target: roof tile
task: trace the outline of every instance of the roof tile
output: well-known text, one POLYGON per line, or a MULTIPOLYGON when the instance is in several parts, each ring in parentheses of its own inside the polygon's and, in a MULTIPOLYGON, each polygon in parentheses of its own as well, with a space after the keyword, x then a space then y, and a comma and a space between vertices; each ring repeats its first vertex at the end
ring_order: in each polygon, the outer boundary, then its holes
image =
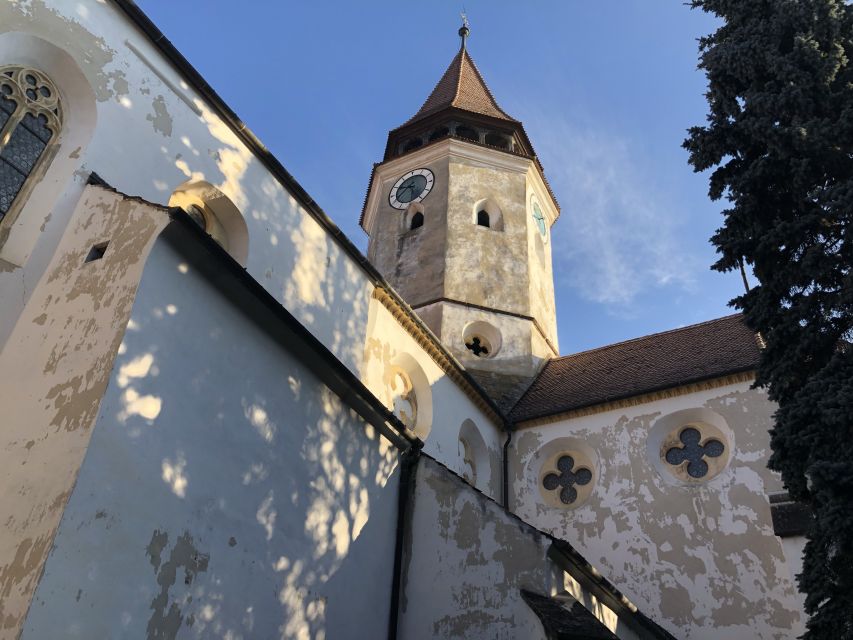
POLYGON ((426 101, 415 115, 402 126, 408 125, 442 109, 453 107, 474 113, 493 117, 511 122, 517 122, 499 107, 468 52, 463 47, 454 58, 426 101))
POLYGON ((510 420, 518 422, 546 416, 734 373, 756 369, 759 359, 759 350, 755 334, 744 324, 741 313, 718 319, 550 360, 510 413, 510 420))

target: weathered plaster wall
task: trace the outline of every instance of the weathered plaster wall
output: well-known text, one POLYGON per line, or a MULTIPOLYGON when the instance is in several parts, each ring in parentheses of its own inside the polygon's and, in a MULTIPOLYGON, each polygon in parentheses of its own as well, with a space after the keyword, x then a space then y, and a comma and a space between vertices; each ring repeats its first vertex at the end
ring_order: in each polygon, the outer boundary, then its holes
POLYGON ((669 629, 676 637, 688 639, 745 638, 779 639, 796 637, 804 629, 800 602, 780 539, 774 536, 767 494, 782 489, 778 477, 765 468, 769 454, 768 433, 774 408, 762 392, 743 382, 522 429, 514 439, 511 474, 514 510, 530 523, 570 542, 645 613, 669 629), (712 480, 692 484, 676 480, 662 469, 657 452, 648 451, 648 438, 660 418, 682 410, 710 410, 726 423, 733 439, 728 466, 712 480), (573 509, 547 504, 540 485, 543 461, 560 450, 587 447, 597 458, 589 501, 573 509))
POLYGON ((392 410, 393 400, 389 386, 390 372, 402 354, 409 354, 423 373, 429 393, 416 385, 415 389, 419 406, 418 411, 429 415, 428 432, 418 434, 425 439, 424 450, 461 475, 464 469, 463 453, 459 444, 459 434, 464 422, 469 419, 475 424, 484 441, 490 465, 479 465, 476 486, 490 497, 499 498, 501 494, 501 473, 502 447, 505 436, 485 413, 479 409, 426 353, 408 333, 403 332, 391 313, 378 300, 372 299, 370 309, 370 317, 365 346, 365 385, 392 410))
MULTIPOLYGON (((526 219, 530 302, 533 313, 544 335, 538 331, 533 333, 534 347, 533 354, 546 354, 559 355, 551 237, 551 220, 557 220, 558 211, 554 202, 539 173, 531 168, 527 175, 527 191, 526 195, 527 209, 526 219), (545 218, 546 234, 542 236, 533 218, 531 209, 533 198, 538 203, 545 218), (546 337, 550 344, 544 344, 546 337)), ((563 220, 562 225, 570 224, 568 220, 563 220)))
POLYGON ((129 200, 102 188, 87 186, 56 252, 0 354, 0 406, 4 408, 0 436, 0 523, 0 638, 16 637, 91 435, 91 428, 108 381, 112 364, 131 310, 139 277, 153 240, 169 219, 163 210, 142 202, 129 200), (88 263, 84 260, 94 244, 109 241, 104 258, 88 263))
MULTIPOLYGON (((449 161, 447 157, 429 157, 424 159, 418 154, 411 154, 394 162, 391 169, 374 182, 373 188, 377 191, 375 221, 372 228, 368 254, 372 263, 411 307, 435 300, 445 295, 447 236, 448 179, 449 161), (420 204, 423 208, 424 222, 422 227, 412 230, 406 227, 406 212, 392 207, 387 198, 395 182, 406 172, 425 167, 434 173, 435 181, 432 189, 420 204)), ((436 327, 429 325, 437 333, 436 327)))
POLYGON ((396 522, 397 481, 395 449, 359 420, 301 364, 264 333, 186 263, 168 244, 157 242, 147 264, 86 457, 29 614, 23 637, 276 638, 352 637, 354 628, 365 639, 386 636, 396 522))
POLYGON ((451 161, 448 203, 448 236, 447 257, 448 269, 445 295, 450 298, 523 315, 533 315, 528 294, 529 279, 527 266, 526 239, 525 174, 507 170, 454 156, 451 161), (476 224, 475 204, 484 199, 492 199, 501 210, 504 230, 482 227, 476 224))
POLYGON ((520 589, 525 588, 547 596, 564 588, 561 573, 546 557, 551 540, 508 514, 430 459, 423 456, 418 463, 410 506, 410 537, 405 548, 403 561, 404 589, 402 593, 399 632, 401 638, 492 638, 496 639, 545 638, 544 631, 536 615, 521 598, 520 589))

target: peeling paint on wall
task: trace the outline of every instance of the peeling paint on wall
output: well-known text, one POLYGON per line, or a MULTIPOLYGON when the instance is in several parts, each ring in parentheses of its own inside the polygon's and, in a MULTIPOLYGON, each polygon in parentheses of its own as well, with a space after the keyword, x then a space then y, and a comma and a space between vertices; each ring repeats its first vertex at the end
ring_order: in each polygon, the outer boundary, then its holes
MULTIPOLYGON (((171 550, 167 561, 161 563, 162 554, 168 543, 168 534, 155 529, 146 552, 155 571, 157 582, 160 589, 150 606, 152 613, 146 628, 148 640, 175 640, 185 617, 181 609, 182 604, 187 598, 191 602, 193 598, 189 595, 180 600, 173 597, 170 602, 169 591, 176 585, 179 570, 183 569, 183 587, 190 587, 197 574, 207 571, 208 563, 210 558, 209 554, 202 553, 196 548, 192 535, 186 531, 177 539, 171 550)), ((193 625, 188 618, 188 627, 193 625)))
POLYGON ((524 429, 514 440, 512 475, 514 490, 513 505, 520 516, 572 544, 643 611, 679 637, 710 640, 725 636, 782 640, 802 631, 801 605, 778 537, 774 537, 767 495, 781 488, 778 477, 766 468, 773 407, 762 391, 750 389, 748 383, 740 383, 524 429), (679 480, 665 469, 659 469, 659 450, 650 451, 648 441, 656 426, 670 415, 701 421, 708 411, 726 423, 732 435, 729 465, 717 476, 702 482, 679 480), (569 437, 580 440, 599 453, 599 474, 588 503, 569 511, 546 505, 538 486, 540 467, 550 444, 569 437))
POLYGON ((0 404, 5 407, 0 457, 5 495, 0 504, 0 520, 5 524, 0 536, 0 589, 4 626, 13 638, 21 625, 87 444, 132 305, 144 261, 156 234, 169 220, 163 210, 97 187, 88 187, 84 193, 58 251, 15 326, 0 357, 0 404), (102 260, 86 264, 83 259, 92 245, 109 238, 109 249, 102 260))
POLYGON ((172 136, 173 121, 171 116, 168 111, 166 103, 162 95, 158 95, 152 102, 152 106, 154 113, 146 115, 146 120, 151 121, 155 131, 166 137, 172 136))

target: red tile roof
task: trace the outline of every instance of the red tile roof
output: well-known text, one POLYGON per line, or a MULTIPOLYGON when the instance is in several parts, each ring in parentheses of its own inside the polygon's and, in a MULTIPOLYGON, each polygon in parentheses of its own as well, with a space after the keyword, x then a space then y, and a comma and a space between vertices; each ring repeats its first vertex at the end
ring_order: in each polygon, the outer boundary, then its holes
POLYGON ((510 412, 510 421, 517 422, 538 418, 734 373, 755 370, 759 359, 759 349, 755 334, 743 323, 741 313, 682 328, 643 337, 551 360, 546 364, 534 382, 510 412))
POLYGON ((517 121, 507 114, 499 107, 468 52, 461 48, 425 102, 416 114, 402 126, 405 126, 424 118, 437 111, 452 107, 516 123, 517 121))

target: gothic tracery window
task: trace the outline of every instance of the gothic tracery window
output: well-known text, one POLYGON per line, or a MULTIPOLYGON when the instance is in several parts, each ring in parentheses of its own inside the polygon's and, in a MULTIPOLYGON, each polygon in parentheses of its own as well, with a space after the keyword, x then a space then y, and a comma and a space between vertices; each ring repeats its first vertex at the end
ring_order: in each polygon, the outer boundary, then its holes
POLYGON ((0 67, 0 222, 9 213, 15 201, 25 190, 31 178, 35 178, 49 156, 48 149, 55 143, 62 124, 62 115, 58 91, 48 77, 35 69, 19 66, 0 67))

